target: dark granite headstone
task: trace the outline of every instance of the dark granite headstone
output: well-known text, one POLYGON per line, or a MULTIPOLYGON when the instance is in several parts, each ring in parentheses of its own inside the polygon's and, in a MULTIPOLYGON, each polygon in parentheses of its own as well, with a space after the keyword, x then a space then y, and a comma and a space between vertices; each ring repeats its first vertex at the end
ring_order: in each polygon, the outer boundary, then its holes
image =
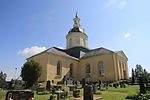
POLYGON ((146 89, 145 89, 143 77, 139 77, 139 81, 140 89, 140 93, 144 94, 145 92, 146 94, 146 89))
POLYGON ((83 100, 93 100, 93 91, 92 86, 87 85, 85 86, 84 87, 84 93, 83 100))
POLYGON ((93 89, 93 93, 95 94, 97 90, 97 86, 96 85, 92 85, 93 89))
POLYGON ((63 84, 65 84, 67 79, 65 75, 63 78, 63 84))
POLYGON ((46 90, 48 90, 49 91, 51 87, 51 83, 49 79, 46 84, 46 90))
POLYGON ((75 89, 74 91, 73 89, 73 95, 75 98, 80 97, 80 90, 75 89))
POLYGON ((85 78, 83 78, 82 81, 82 87, 83 89, 86 83, 85 78))

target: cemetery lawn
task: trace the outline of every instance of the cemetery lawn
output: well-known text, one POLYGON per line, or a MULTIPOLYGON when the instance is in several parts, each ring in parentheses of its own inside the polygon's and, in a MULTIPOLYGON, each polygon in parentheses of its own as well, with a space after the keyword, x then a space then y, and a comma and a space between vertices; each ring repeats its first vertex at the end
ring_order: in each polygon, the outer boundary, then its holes
POLYGON ((139 91, 139 85, 130 85, 128 86, 126 87, 128 88, 120 88, 108 87, 110 88, 106 91, 101 91, 101 95, 98 95, 101 97, 105 100, 125 100, 126 96, 130 94, 130 95, 137 94, 139 91))
MULTIPOLYGON (((101 100, 125 100, 125 99, 128 94, 132 95, 133 94, 137 94, 138 91, 139 93, 139 85, 130 85, 128 86, 126 87, 128 88, 119 88, 109 87, 107 91, 97 91, 97 92, 94 96, 100 97, 104 98, 101 100)), ((48 93, 46 94, 37 95, 35 91, 34 96, 35 100, 48 100, 51 94, 48 93)), ((0 100, 5 100, 5 96, 6 92, 5 90, 1 90, 0 88, 0 100)), ((68 98, 64 100, 71 100, 72 96, 73 98, 72 93, 69 93, 68 96, 68 98)), ((83 89, 80 89, 80 96, 83 96, 83 89)))
MULTIPOLYGON (((127 88, 119 88, 109 87, 107 91, 97 91, 96 95, 95 93, 94 96, 100 97, 104 98, 101 100, 125 100, 126 96, 129 94, 137 94, 138 91, 139 93, 139 85, 131 85, 127 86, 127 88)), ((50 95, 51 94, 37 95, 35 92, 35 100, 45 100, 49 99, 50 95)), ((72 96, 73 98, 72 93, 69 93, 67 98, 64 100, 71 100, 72 96)), ((83 89, 80 89, 80 96, 83 96, 83 89)))

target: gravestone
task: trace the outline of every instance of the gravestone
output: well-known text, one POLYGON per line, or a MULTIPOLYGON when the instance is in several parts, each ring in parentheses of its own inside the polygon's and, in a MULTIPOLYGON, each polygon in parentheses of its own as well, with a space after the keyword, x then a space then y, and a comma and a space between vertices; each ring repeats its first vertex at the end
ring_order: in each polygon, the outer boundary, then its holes
POLYGON ((78 87, 80 85, 80 81, 76 81, 78 87))
POLYGON ((74 91, 73 89, 73 95, 75 98, 80 97, 80 90, 75 89, 74 91))
POLYGON ((66 84, 67 78, 65 75, 63 78, 63 84, 66 84))
POLYGON ((72 84, 75 85, 75 81, 73 79, 72 84))
POLYGON ((51 83, 49 79, 46 84, 46 90, 50 91, 51 85, 51 83))
POLYGON ((101 89, 101 81, 100 79, 98 83, 99 89, 100 91, 101 89))
POLYGON ((93 94, 95 94, 97 90, 97 86, 94 84, 92 85, 93 89, 93 94))
POLYGON ((83 89, 86 83, 85 78, 83 78, 82 81, 82 87, 83 89))
POLYGON ((71 79, 67 79, 67 83, 68 85, 72 85, 73 81, 71 79))
POLYGON ((87 85, 85 86, 84 87, 84 93, 83 100, 93 100, 93 91, 92 86, 87 85))
POLYGON ((146 93, 146 89, 145 89, 143 77, 139 77, 139 81, 140 89, 140 93, 145 94, 146 93))
POLYGON ((54 95, 56 91, 56 90, 53 86, 52 88, 52 95, 54 95))
POLYGON ((54 80, 52 80, 52 84, 54 84, 54 80))

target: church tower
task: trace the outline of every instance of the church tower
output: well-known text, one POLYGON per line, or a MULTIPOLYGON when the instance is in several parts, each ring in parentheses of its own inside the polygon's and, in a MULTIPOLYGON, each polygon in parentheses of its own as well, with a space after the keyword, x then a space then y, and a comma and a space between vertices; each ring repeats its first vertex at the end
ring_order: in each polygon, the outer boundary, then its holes
POLYGON ((72 20, 74 21, 73 28, 71 28, 66 37, 67 47, 66 45, 67 49, 70 48, 80 46, 87 48, 88 48, 88 37, 85 32, 83 28, 82 30, 80 23, 80 19, 77 14, 76 12, 75 18, 72 20))

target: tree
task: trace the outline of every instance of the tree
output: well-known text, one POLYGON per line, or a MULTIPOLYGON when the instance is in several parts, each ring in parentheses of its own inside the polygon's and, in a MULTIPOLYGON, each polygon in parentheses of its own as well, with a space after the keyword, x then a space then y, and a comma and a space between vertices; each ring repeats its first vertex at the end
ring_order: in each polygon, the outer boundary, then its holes
POLYGON ((1 70, 0 75, 0 83, 3 82, 7 81, 6 80, 7 74, 2 72, 1 70))
POLYGON ((147 87, 148 85, 148 71, 147 73, 146 69, 144 69, 143 74, 144 81, 146 85, 147 87))
POLYGON ((142 77, 144 72, 143 73, 143 69, 141 65, 137 64, 135 70, 135 74, 136 78, 142 77))
POLYGON ((39 64, 39 63, 36 62, 32 60, 28 60, 23 66, 21 70, 21 76, 23 81, 25 81, 26 88, 30 88, 34 83, 36 83, 42 72, 41 73, 41 68, 39 64))
POLYGON ((135 82, 135 76, 133 68, 132 69, 132 84, 136 83, 135 82))

